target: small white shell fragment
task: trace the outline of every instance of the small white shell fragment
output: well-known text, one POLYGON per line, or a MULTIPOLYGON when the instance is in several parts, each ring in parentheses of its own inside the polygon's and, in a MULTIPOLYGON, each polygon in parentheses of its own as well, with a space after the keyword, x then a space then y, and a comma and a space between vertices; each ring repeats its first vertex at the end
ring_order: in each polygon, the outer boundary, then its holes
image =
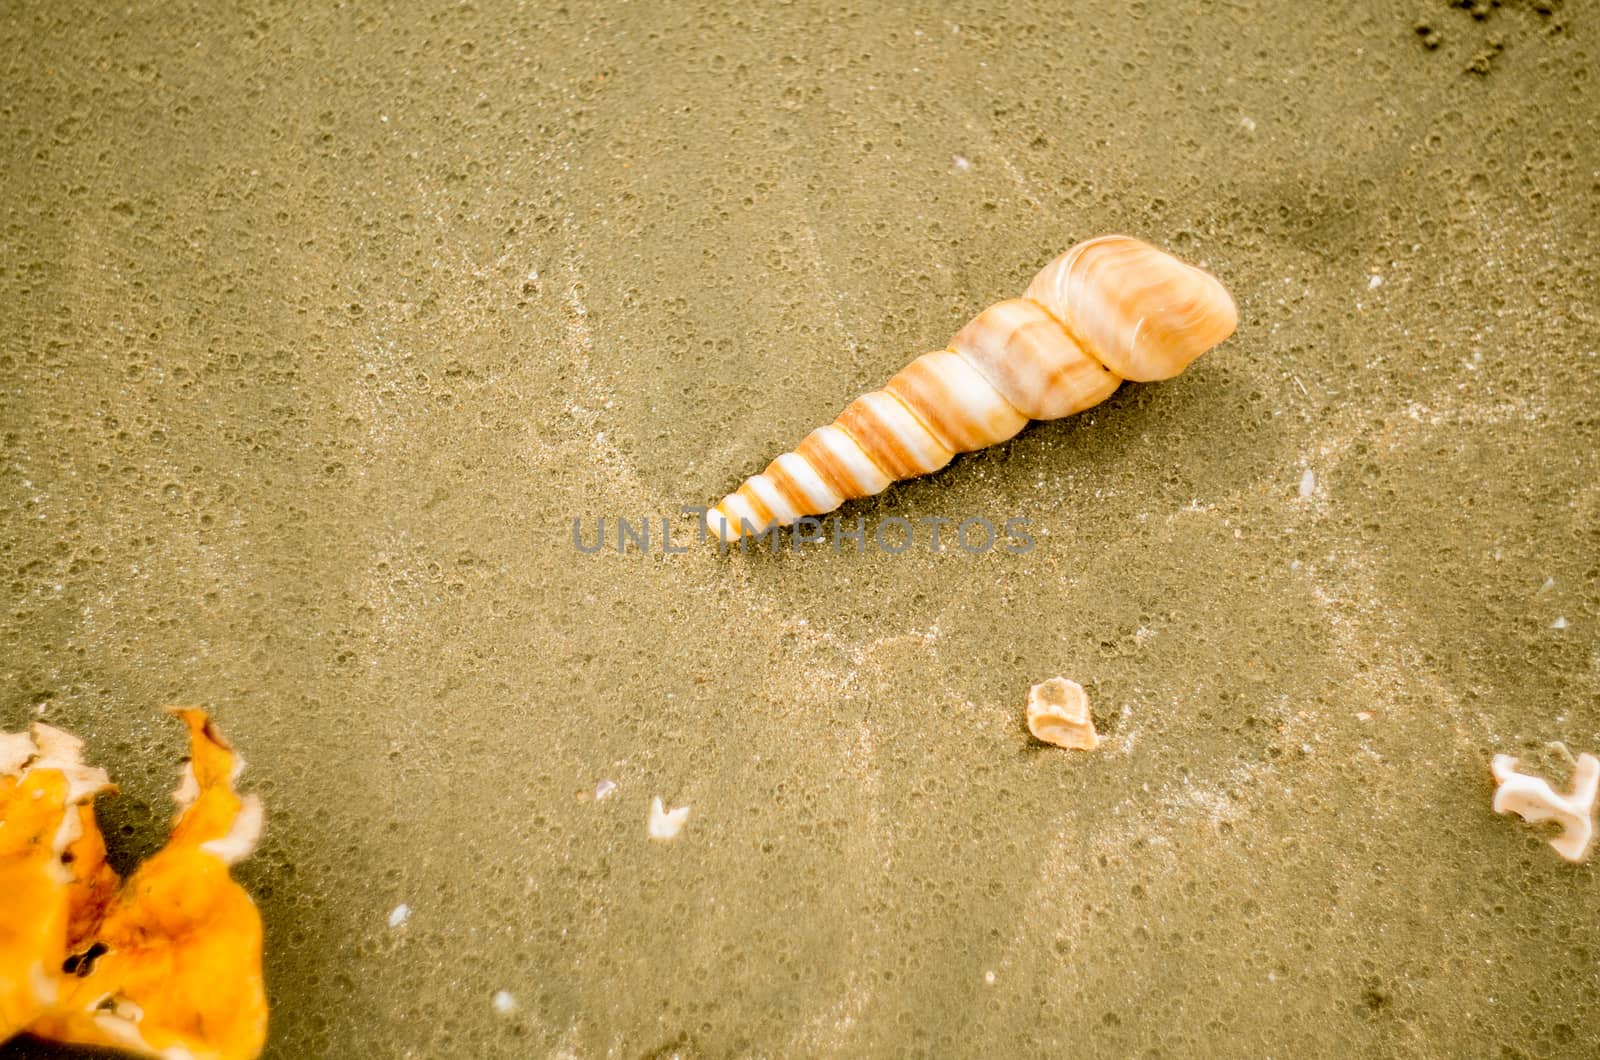
POLYGON ((1566 629, 1568 627, 1568 623, 1564 616, 1558 616, 1556 620, 1552 622, 1550 628, 1556 630, 1566 629))
POLYGON ((1316 485, 1315 472, 1308 467, 1303 473, 1299 481, 1298 494, 1301 499, 1308 499, 1313 495, 1316 485))
POLYGON ((388 917, 387 923, 390 928, 398 928, 406 922, 410 915, 410 909, 407 904, 401 903, 392 910, 388 917))
POLYGON ((1098 736, 1093 724, 1086 691, 1077 683, 1058 676, 1031 686, 1026 707, 1027 724, 1032 735, 1043 742, 1069 749, 1094 750, 1098 744, 1098 736))
POLYGON ((502 1015, 508 1015, 515 1011, 517 1007, 516 1001, 512 994, 505 990, 500 990, 493 995, 492 1004, 495 1011, 502 1015))
POLYGON ((1382 277, 1376 274, 1371 274, 1369 282, 1369 289, 1375 289, 1382 285, 1383 282, 1382 277))
POLYGON ((604 800, 615 792, 617 788, 617 783, 608 779, 602 779, 597 784, 594 793, 594 800, 597 802, 604 800))
POLYGON ((669 841, 676 837, 688 819, 690 812, 690 807, 686 805, 667 811, 660 797, 653 797, 649 817, 649 835, 652 840, 669 841))
POLYGON ((1529 823, 1540 823, 1553 820, 1561 824, 1563 833, 1550 840, 1550 845, 1566 860, 1579 863, 1587 856, 1593 836, 1596 799, 1600 789, 1600 759, 1585 752, 1578 756, 1573 773, 1573 787, 1570 795, 1558 795, 1545 779, 1516 772, 1517 759, 1508 755, 1496 755, 1490 763, 1497 786, 1492 805, 1496 813, 1516 813, 1529 823))

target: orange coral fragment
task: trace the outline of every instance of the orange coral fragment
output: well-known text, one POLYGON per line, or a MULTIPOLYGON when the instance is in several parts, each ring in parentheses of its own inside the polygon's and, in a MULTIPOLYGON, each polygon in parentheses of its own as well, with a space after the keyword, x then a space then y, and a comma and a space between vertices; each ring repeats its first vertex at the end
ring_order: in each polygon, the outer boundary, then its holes
POLYGON ((232 783, 244 765, 201 710, 175 709, 190 731, 191 759, 175 797, 180 811, 168 842, 123 882, 105 861, 105 844, 93 817, 91 798, 109 787, 103 772, 81 766, 78 740, 40 724, 31 733, 0 737, 0 893, 8 898, 0 912, 0 1041, 22 1031, 56 1041, 116 1048, 151 1057, 229 1060, 258 1057, 265 1043, 267 1011, 261 967, 262 929, 259 914, 247 893, 232 879, 228 867, 252 852, 261 830, 261 806, 254 796, 239 797, 232 783))
MULTIPOLYGON (((82 766, 79 741, 62 731, 38 723, 30 733, 0 735, 0 893, 5 899, 0 916, 0 1042, 25 1029, 59 998, 58 973, 66 952, 74 875, 63 861, 68 849, 82 842, 85 810, 95 794, 110 787, 105 772, 82 766)), ((90 811, 87 827, 98 835, 90 811)))

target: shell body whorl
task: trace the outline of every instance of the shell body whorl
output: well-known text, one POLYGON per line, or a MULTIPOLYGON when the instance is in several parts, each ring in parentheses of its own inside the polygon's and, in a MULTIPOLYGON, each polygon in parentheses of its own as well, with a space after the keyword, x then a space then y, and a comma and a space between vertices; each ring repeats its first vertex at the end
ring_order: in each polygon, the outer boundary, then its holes
POLYGON ((1122 379, 1084 349, 1068 330, 1039 303, 1023 297, 998 303, 975 317, 950 341, 952 350, 974 367, 1009 404, 1028 419, 1054 419, 1069 415, 1104 401, 1117 387, 1122 379))
POLYGON ((778 458, 706 513, 708 530, 725 542, 834 510, 845 501, 882 492, 891 482, 933 472, 958 454, 1009 440, 1031 419, 1055 419, 1079 412, 1105 400, 1123 380, 1150 381, 1175 377, 1189 362, 1234 333, 1238 312, 1226 289, 1211 275, 1131 236, 1108 236, 1081 242, 1045 266, 1033 279, 1023 297, 1000 302, 979 314, 956 334, 947 349, 923 354, 889 380, 885 387, 857 398, 829 425, 812 432, 795 450, 778 458))
POLYGON ((1043 268, 1029 285, 1024 297, 1039 303, 1070 327, 1091 354, 1124 379, 1140 382, 1157 381, 1176 376, 1196 357, 1229 337, 1237 327, 1237 311, 1231 296, 1216 278, 1148 244, 1125 236, 1106 236, 1079 243, 1043 268))

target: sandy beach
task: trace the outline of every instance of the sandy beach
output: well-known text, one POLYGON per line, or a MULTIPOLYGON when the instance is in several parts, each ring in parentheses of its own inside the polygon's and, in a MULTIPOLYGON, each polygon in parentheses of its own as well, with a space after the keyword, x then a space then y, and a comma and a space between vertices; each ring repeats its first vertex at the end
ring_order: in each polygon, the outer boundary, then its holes
MULTIPOLYGON (((1542 831, 1491 811, 1490 757, 1504 751, 1559 786, 1600 737, 1600 8, 1588 0, 1464 9, 1436 0, 914 4, 521 3, 108 5, 22 0, 0 9, 0 600, 0 732, 41 719, 78 733, 122 788, 99 806, 114 864, 130 865, 162 843, 184 737, 161 707, 206 703, 250 766, 239 782, 267 805, 264 845, 235 871, 262 908, 273 1057, 1576 1056, 1600 1053, 1600 877, 1553 854, 1542 831), (708 505, 1080 240, 1114 231, 1162 245, 1220 277, 1240 306, 1238 334, 1171 381, 1139 385, 837 513, 863 540, 720 554, 682 508, 708 505), (1085 686, 1102 743, 1091 753, 1041 746, 1022 723, 1028 687, 1058 673, 1085 686), (949 536, 962 520, 1025 526, 1031 547, 969 549, 949 536), (646 834, 655 796, 692 813, 670 842, 646 834), (615 549, 618 520, 652 528, 649 548, 615 549)), ((3 1060, 81 1055, 18 1039, 3 1060)))

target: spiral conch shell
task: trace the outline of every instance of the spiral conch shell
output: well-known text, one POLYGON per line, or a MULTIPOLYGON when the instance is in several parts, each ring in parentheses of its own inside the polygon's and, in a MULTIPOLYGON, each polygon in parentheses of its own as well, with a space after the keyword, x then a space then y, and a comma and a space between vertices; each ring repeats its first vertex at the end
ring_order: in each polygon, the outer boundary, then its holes
POLYGON ((933 472, 946 465, 955 453, 975 450, 1010 439, 1030 420, 1063 418, 1104 401, 1123 380, 1152 381, 1174 377, 1199 355, 1228 338, 1237 327, 1237 311, 1231 296, 1213 276, 1151 245, 1127 236, 1105 236, 1077 244, 1038 272, 1021 298, 1003 301, 982 312, 955 335, 947 349, 921 355, 878 390, 859 397, 834 422, 811 433, 794 451, 781 456, 706 513, 707 528, 725 542, 831 511, 848 500, 879 493, 895 481, 933 472))

